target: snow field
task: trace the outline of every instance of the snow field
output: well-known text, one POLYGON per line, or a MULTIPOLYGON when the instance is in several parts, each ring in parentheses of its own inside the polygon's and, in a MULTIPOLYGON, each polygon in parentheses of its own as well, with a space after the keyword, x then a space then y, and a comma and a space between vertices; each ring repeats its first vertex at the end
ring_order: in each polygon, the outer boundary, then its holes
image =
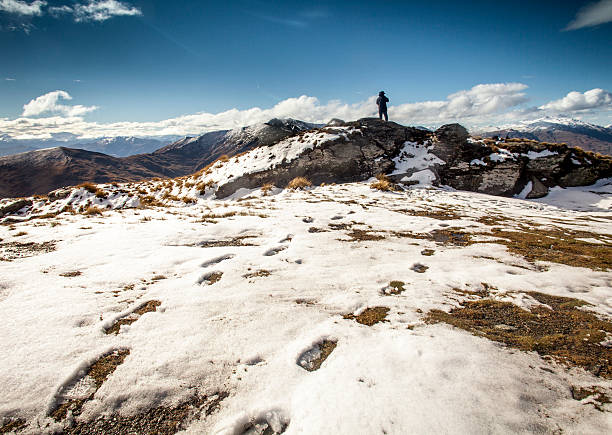
POLYGON ((203 394, 229 392, 216 413, 192 423, 187 433, 239 434, 249 421, 265 421, 286 433, 527 433, 562 429, 570 433, 606 433, 610 426, 609 416, 570 398, 569 385, 598 385, 609 390, 610 384, 577 369, 568 370, 531 353, 523 353, 445 325, 424 325, 422 312, 458 306, 460 299, 451 289, 478 289, 484 282, 499 289, 497 297, 530 309, 534 302, 523 293, 531 290, 583 299, 601 313, 612 315, 610 273, 552 263, 542 272, 497 244, 475 244, 463 247, 439 244, 431 240, 393 236, 394 232, 426 233, 455 227, 467 232, 481 232, 486 226, 475 219, 485 215, 501 214, 517 221, 557 225, 612 235, 612 224, 605 213, 566 210, 534 202, 438 189, 416 189, 398 193, 373 192, 365 182, 295 192, 285 191, 242 201, 210 201, 192 206, 106 212, 104 216, 60 215, 54 228, 41 220, 18 224, 18 228, 0 227, 2 241, 39 242, 58 239, 56 251, 0 263, 0 317, 6 320, 2 341, 10 351, 0 354, 0 383, 5 393, 0 399, 0 416, 19 415, 50 431, 62 427, 45 416, 59 396, 92 361, 114 349, 130 349, 130 353, 83 408, 82 419, 115 412, 130 414, 160 405, 174 406, 197 391, 203 394), (320 369, 309 373, 298 364, 299 357, 325 338, 338 343, 320 369), (157 311, 144 314, 116 335, 104 333, 109 326, 148 300, 162 301, 157 311), (386 321, 369 327, 341 317, 376 305, 390 308, 386 321), (348 230, 333 230, 328 224, 342 224, 385 236, 381 241, 349 241, 348 230), (461 219, 441 220, 406 213, 435 207, 456 209, 461 219), (234 211, 263 213, 266 217, 239 214, 202 223, 202 216, 234 211), (394 297, 382 292, 393 279, 404 282, 405 291, 394 297), (201 278, 212 272, 223 273, 217 282, 207 285, 201 278), (423 274, 410 269, 416 262, 429 267, 423 274), (204 247, 234 240, 250 244, 204 247), (79 276, 63 277, 60 273, 80 271, 79 276), (432 256, 421 255, 424 248, 435 251, 432 256), (596 222, 578 219, 588 216, 596 222))

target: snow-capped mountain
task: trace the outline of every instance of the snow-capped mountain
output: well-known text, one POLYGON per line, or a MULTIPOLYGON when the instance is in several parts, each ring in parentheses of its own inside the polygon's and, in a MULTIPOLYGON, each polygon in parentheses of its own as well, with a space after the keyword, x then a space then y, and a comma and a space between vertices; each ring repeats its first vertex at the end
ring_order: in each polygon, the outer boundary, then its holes
POLYGON ((51 139, 14 139, 7 135, 0 136, 0 156, 6 156, 40 149, 44 149, 56 147, 67 147, 102 153, 117 157, 125 157, 138 154, 150 153, 177 139, 177 136, 171 136, 152 138, 126 137, 106 137, 94 139, 83 139, 71 134, 55 134, 51 139))
POLYGON ((485 128, 472 133, 487 137, 495 136, 513 138, 524 138, 547 142, 566 143, 571 146, 577 146, 586 150, 608 155, 612 155, 612 129, 579 120, 570 118, 541 118, 534 120, 521 122, 516 124, 485 128))

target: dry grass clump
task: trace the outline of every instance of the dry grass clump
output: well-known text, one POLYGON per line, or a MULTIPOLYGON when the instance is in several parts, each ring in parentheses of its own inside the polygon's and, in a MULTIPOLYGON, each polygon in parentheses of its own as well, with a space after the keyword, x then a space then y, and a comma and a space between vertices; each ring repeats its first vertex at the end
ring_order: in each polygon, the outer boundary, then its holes
POLYGON ((98 189, 98 187, 94 184, 90 182, 84 182, 86 183, 82 183, 76 186, 78 188, 83 188, 89 192, 92 193, 96 193, 96 192, 98 189))
POLYGON ((83 212, 84 215, 91 216, 102 215, 103 213, 101 209, 95 206, 88 206, 83 212))
POLYGON ((207 187, 209 187, 213 185, 215 183, 211 180, 210 180, 206 182, 201 181, 195 185, 196 189, 199 191, 200 195, 204 195, 207 187))
POLYGON ((266 277, 271 275, 270 271, 263 269, 261 269, 256 271, 247 273, 248 274, 243 275, 243 277, 248 279, 249 278, 262 277, 266 277))
POLYGON ((146 196, 139 196, 139 199, 141 206, 163 206, 166 205, 159 201, 153 196, 149 195, 144 195, 146 196))
POLYGON ((377 323, 386 321, 385 319, 389 311, 389 307, 376 306, 378 307, 374 307, 365 309, 362 313, 356 316, 352 314, 348 314, 343 316, 344 319, 354 320, 361 324, 368 326, 371 326, 377 323))
POLYGON ((72 271, 68 272, 60 273, 59 275, 63 277, 74 277, 82 275, 82 272, 80 271, 72 271))
POLYGON ((26 425, 26 421, 22 418, 8 418, 4 424, 0 426, 0 434, 13 433, 18 433, 22 429, 24 429, 26 425))
POLYGON ((406 284, 402 281, 394 280, 389 283, 388 287, 383 290, 384 294, 389 295, 398 295, 405 291, 404 285, 406 284))
POLYGON ((312 186, 312 183, 307 178, 303 177, 296 177, 290 181, 287 186, 290 189, 294 190, 307 188, 312 186))
POLYGON ((377 181, 370 184, 370 188, 384 191, 397 191, 397 186, 384 174, 378 174, 376 177, 377 181))
POLYGON ((274 184, 270 183, 265 183, 261 188, 261 190, 264 196, 266 196, 275 188, 274 184))
POLYGON ((548 305, 551 309, 541 306, 532 307, 529 312, 511 303, 488 299, 463 302, 461 307, 455 308, 448 313, 440 310, 433 310, 428 313, 425 320, 429 323, 444 322, 473 333, 524 351, 534 351, 543 356, 551 356, 569 365, 578 366, 590 371, 595 375, 610 379, 612 375, 612 350, 600 343, 606 339, 606 335, 612 333, 612 323, 599 319, 593 314, 576 308, 588 303, 577 299, 548 295, 536 292, 527 293, 539 302, 548 305))

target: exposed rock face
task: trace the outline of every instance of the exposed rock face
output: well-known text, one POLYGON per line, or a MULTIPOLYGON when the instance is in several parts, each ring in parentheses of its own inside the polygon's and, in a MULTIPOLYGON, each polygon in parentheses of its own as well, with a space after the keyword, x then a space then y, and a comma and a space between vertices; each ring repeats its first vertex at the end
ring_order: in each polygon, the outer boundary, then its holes
MULTIPOLYGON (((396 163, 400 155, 406 154, 405 143, 422 144, 429 153, 444 161, 430 164, 427 168, 432 171, 441 184, 460 189, 496 195, 509 196, 522 192, 526 186, 531 186, 530 192, 523 193, 532 198, 547 195, 548 187, 559 185, 563 187, 592 184, 598 179, 612 176, 612 158, 603 157, 561 144, 543 144, 533 141, 513 140, 509 141, 477 140, 470 139, 466 129, 458 124, 445 125, 434 132, 404 126, 391 122, 383 122, 374 118, 366 118, 353 122, 344 122, 335 118, 321 130, 332 133, 347 132, 340 138, 323 143, 303 152, 297 159, 277 165, 268 169, 238 177, 218 187, 216 196, 220 198, 230 195, 240 188, 257 188, 268 182, 283 188, 294 177, 305 177, 315 184, 337 182, 362 181, 380 173, 397 172, 396 163)), ((411 185, 411 180, 399 173, 395 178, 411 185)), ((412 171, 405 168, 406 175, 424 168, 420 166, 412 171)))
POLYGON ((330 141, 305 152, 298 158, 288 163, 277 166, 271 169, 246 175, 228 183, 221 185, 217 191, 217 197, 221 198, 230 195, 240 188, 255 188, 267 183, 284 186, 292 179, 299 176, 307 178, 315 184, 326 183, 359 181, 367 179, 378 174, 392 171, 395 165, 392 158, 398 155, 406 141, 423 143, 432 133, 414 128, 402 126, 392 122, 383 122, 375 118, 365 118, 354 122, 343 123, 339 120, 334 120, 333 126, 324 128, 331 133, 344 131, 333 127, 348 128, 350 132, 336 140, 330 141))
POLYGON ((32 206, 33 202, 30 200, 22 199, 0 208, 0 218, 6 215, 15 213, 25 207, 32 206))

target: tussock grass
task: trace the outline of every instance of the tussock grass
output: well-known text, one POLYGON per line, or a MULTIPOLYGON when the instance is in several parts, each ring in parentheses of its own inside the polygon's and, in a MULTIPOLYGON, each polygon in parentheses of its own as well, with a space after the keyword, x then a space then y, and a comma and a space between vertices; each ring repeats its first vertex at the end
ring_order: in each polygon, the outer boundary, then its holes
POLYGON ((274 184, 270 183, 265 183, 261 188, 262 193, 266 196, 275 188, 274 184))
POLYGON ((84 215, 91 216, 102 215, 103 213, 101 209, 95 206, 89 206, 82 212, 84 215))
POLYGON ((370 326, 380 322, 385 322, 386 316, 389 311, 388 307, 377 306, 375 307, 367 308, 360 314, 356 316, 352 314, 343 315, 343 319, 354 320, 363 325, 370 326))
POLYGON ((286 187, 293 190, 304 189, 312 186, 312 183, 307 178, 303 177, 296 177, 290 181, 286 187))
POLYGON ((399 188, 384 174, 378 174, 376 177, 377 181, 370 184, 370 188, 379 190, 384 191, 395 191, 399 188))

